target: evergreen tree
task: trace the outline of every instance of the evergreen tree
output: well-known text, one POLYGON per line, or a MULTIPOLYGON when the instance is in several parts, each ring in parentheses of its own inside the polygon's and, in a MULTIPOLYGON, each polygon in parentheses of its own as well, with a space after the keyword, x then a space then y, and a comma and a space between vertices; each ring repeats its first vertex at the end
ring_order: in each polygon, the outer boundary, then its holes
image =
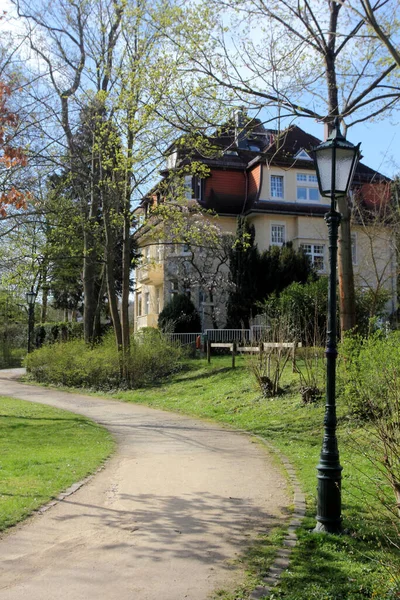
POLYGON ((280 246, 272 246, 260 255, 255 240, 254 226, 250 225, 245 218, 239 216, 237 228, 237 239, 231 251, 229 264, 230 270, 231 289, 227 306, 227 328, 250 328, 250 321, 261 309, 261 303, 273 293, 279 294, 293 282, 305 283, 310 279, 315 280, 317 276, 307 256, 301 249, 295 251, 291 243, 280 246))
POLYGON ((161 330, 176 333, 195 333, 201 331, 201 324, 200 317, 192 301, 184 294, 176 294, 166 305, 159 315, 158 325, 161 330))
POLYGON ((231 288, 229 295, 227 306, 227 327, 235 328, 239 327, 250 328, 250 318, 255 315, 255 307, 259 296, 260 256, 257 246, 255 244, 255 230, 254 226, 248 223, 247 219, 239 216, 237 226, 236 240, 230 252, 229 261, 231 288))

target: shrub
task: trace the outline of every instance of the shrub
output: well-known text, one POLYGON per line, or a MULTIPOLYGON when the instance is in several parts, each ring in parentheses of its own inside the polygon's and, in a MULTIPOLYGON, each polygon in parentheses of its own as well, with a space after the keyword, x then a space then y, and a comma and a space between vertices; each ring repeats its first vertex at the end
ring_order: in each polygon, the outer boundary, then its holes
POLYGON ((159 332, 146 332, 138 339, 134 338, 132 342, 131 355, 129 359, 127 380, 121 377, 121 358, 116 349, 113 334, 108 334, 101 343, 93 347, 88 346, 83 340, 73 340, 69 342, 46 345, 27 356, 25 362, 28 371, 34 379, 40 382, 71 387, 85 387, 95 389, 111 389, 123 386, 139 387, 151 382, 156 382, 176 369, 180 355, 179 349, 170 345, 159 332))
POLYGON ((166 305, 159 315, 158 323, 159 327, 162 331, 168 331, 171 333, 195 333, 201 331, 201 322, 200 317, 192 301, 185 294, 176 294, 166 305))
POLYGON ((79 322, 55 322, 51 323, 45 323, 38 325, 34 328, 34 344, 36 348, 40 348, 44 344, 51 344, 60 341, 64 341, 83 338, 83 323, 79 322))
POLYGON ((400 332, 395 332, 385 335, 381 332, 376 332, 367 339, 360 336, 348 336, 341 346, 340 372, 343 386, 343 396, 349 406, 351 412, 366 421, 363 430, 368 442, 365 446, 368 458, 376 467, 375 484, 377 488, 378 497, 385 508, 392 514, 398 533, 400 533, 400 332), (395 503, 387 497, 388 484, 395 499, 395 503))
POLYGON ((27 327, 25 324, 17 323, 7 323, 0 325, 0 368, 15 367, 19 367, 21 363, 22 358, 26 352, 27 348, 27 327))
POLYGON ((328 279, 324 276, 319 279, 310 281, 306 284, 298 283, 292 283, 278 295, 274 294, 264 302, 263 309, 269 321, 280 321, 284 319, 287 324, 291 339, 295 339, 305 344, 310 344, 314 346, 320 345, 321 340, 325 341, 327 310, 328 279))

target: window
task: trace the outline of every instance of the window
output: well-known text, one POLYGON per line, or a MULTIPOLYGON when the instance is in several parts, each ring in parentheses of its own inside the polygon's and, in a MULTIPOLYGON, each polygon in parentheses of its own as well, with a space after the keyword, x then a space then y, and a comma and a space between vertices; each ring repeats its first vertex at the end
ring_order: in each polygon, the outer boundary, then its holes
POLYGON ((158 262, 162 261, 163 257, 163 248, 162 244, 157 244, 156 249, 156 259, 158 262))
POLYGON ((270 178, 271 186, 271 197, 274 198, 283 198, 284 196, 283 176, 279 176, 271 175, 271 180, 270 178))
POLYGON ((185 175, 184 180, 184 191, 185 197, 187 200, 191 200, 193 196, 192 181, 192 176, 190 175, 185 175))
POLYGON ((144 296, 145 303, 144 301, 145 316, 146 314, 147 316, 150 312, 150 293, 148 292, 146 292, 144 296))
POLYGON ((285 225, 280 225, 275 224, 271 225, 271 245, 275 245, 282 246, 285 242, 285 225))
POLYGON ((172 280, 171 283, 171 291, 170 293, 172 299, 176 294, 180 293, 179 292, 178 281, 176 280, 172 280))
POLYGON ((140 292, 138 292, 136 297, 137 309, 137 316, 140 316, 142 313, 142 293, 140 292))
POLYGON ((309 258, 311 263, 317 271, 325 271, 324 264, 324 252, 325 246, 318 244, 302 244, 301 247, 305 253, 309 258))
POLYGON ((156 312, 158 315, 161 311, 161 290, 158 286, 155 290, 155 296, 156 312))
POLYGON ((184 194, 186 199, 189 200, 195 199, 202 202, 203 196, 203 180, 200 176, 184 175, 184 194))
POLYGON ((297 173, 296 177, 297 179, 297 200, 304 201, 319 201, 319 197, 318 182, 316 175, 312 175, 301 173, 297 173))
POLYGON ((200 177, 196 176, 193 179, 193 195, 196 200, 201 201, 203 200, 203 181, 200 177))
POLYGON ((312 159, 307 152, 303 149, 300 149, 302 150, 298 151, 294 158, 297 159, 312 161, 312 159))
POLYGON ((357 234, 353 233, 351 235, 351 244, 352 262, 353 264, 357 264, 357 252, 356 239, 356 235, 357 234))
POLYGON ((175 167, 176 166, 177 158, 177 151, 173 151, 167 158, 167 169, 171 169, 175 167))
POLYGON ((148 263, 150 260, 150 246, 146 246, 143 251, 143 260, 144 264, 148 263))

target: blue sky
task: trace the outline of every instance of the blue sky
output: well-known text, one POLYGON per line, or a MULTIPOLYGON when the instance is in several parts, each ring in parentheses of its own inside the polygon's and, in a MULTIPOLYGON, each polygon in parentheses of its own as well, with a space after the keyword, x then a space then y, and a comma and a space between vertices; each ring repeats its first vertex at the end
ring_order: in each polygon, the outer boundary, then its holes
MULTIPOLYGON (((347 139, 354 144, 361 142, 361 150, 363 157, 362 162, 368 166, 391 178, 400 173, 400 146, 399 141, 400 127, 399 125, 400 117, 399 113, 396 118, 386 119, 375 122, 374 121, 358 124, 350 128, 347 135, 347 139)), ((295 121, 298 126, 322 140, 324 137, 324 129, 323 125, 312 120, 303 118, 295 121)))

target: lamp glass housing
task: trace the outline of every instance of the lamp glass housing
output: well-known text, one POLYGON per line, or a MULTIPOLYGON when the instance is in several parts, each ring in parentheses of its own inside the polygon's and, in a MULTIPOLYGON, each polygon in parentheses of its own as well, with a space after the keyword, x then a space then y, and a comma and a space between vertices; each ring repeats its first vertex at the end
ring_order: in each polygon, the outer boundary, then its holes
POLYGON ((28 305, 31 306, 35 303, 36 296, 35 292, 31 291, 30 292, 26 292, 26 300, 28 305))
POLYGON ((335 120, 335 129, 327 141, 314 148, 314 160, 316 167, 318 182, 321 195, 326 197, 339 196, 345 196, 349 191, 360 156, 360 143, 356 146, 346 140, 340 132, 339 123, 335 120))

